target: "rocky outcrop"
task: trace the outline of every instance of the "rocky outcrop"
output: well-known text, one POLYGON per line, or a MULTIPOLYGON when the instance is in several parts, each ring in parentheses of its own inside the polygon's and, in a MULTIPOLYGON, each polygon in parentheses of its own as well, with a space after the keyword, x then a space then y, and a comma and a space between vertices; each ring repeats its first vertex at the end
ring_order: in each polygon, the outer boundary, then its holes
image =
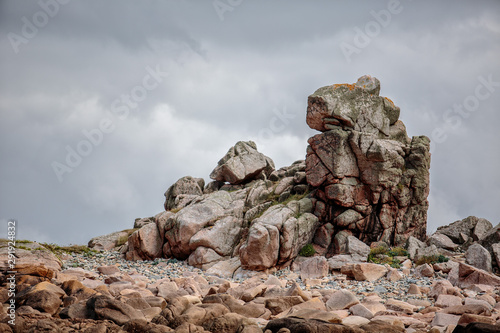
POLYGON ((200 178, 194 178, 190 176, 187 176, 180 179, 167 190, 164 195, 165 197, 165 202, 164 206, 165 210, 180 209, 184 207, 190 203, 194 199, 199 196, 203 194, 205 183, 204 179, 200 178))
POLYGON ((330 224, 334 234, 347 229, 355 236, 365 242, 383 241, 389 244, 404 244, 410 235, 422 240, 426 238, 427 197, 429 192, 430 140, 424 136, 408 138, 404 124, 398 119, 400 110, 390 99, 379 96, 380 84, 376 78, 364 76, 355 84, 337 84, 321 88, 308 97, 307 123, 311 128, 323 132, 309 139, 306 162, 306 172, 308 184, 315 188, 314 197, 317 201, 315 205, 315 213, 323 224, 330 224))
POLYGON ((439 227, 436 232, 436 234, 441 234, 446 236, 454 242, 455 244, 462 245, 470 244, 475 241, 479 241, 493 226, 489 221, 483 218, 479 218, 474 216, 470 216, 464 219, 456 221, 448 225, 439 227))
POLYGON ((311 242, 318 225, 318 218, 312 214, 313 202, 309 197, 310 188, 306 181, 305 170, 305 161, 297 161, 290 166, 275 170, 273 161, 257 151, 255 142, 238 142, 221 160, 212 173, 213 182, 204 186, 204 179, 187 176, 180 179, 165 192, 165 205, 166 211, 151 218, 137 219, 134 226, 138 228, 130 237, 124 250, 126 258, 130 260, 149 260, 160 257, 187 259, 191 265, 205 269, 211 269, 223 275, 230 271, 231 276, 238 270, 263 270, 276 266, 289 265, 298 254, 302 247, 311 242))
POLYGON ((239 251, 240 258, 243 268, 253 270, 261 270, 288 263, 296 257, 301 248, 310 243, 316 230, 318 223, 317 217, 301 209, 300 202, 295 202, 291 205, 277 205, 270 208, 259 218, 255 219, 249 229, 248 237, 241 247, 239 251))
POLYGON ((111 233, 106 235, 98 236, 91 239, 88 243, 88 247, 97 250, 111 250, 118 247, 122 246, 126 242, 128 238, 135 230, 130 229, 124 230, 116 232, 111 233))
POLYGON ((224 157, 218 162, 218 166, 214 169, 210 175, 210 177, 216 181, 225 182, 232 184, 239 184, 256 177, 261 173, 263 173, 268 176, 275 168, 274 163, 270 158, 258 152, 256 144, 252 141, 245 142, 240 141, 233 147, 231 147, 224 157))

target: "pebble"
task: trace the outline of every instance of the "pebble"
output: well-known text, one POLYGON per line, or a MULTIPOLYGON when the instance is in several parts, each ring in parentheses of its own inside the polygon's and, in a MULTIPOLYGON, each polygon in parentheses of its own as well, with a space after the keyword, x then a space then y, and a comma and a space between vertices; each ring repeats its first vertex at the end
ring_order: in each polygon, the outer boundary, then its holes
MULTIPOLYGON (((63 269, 74 268, 79 267, 96 273, 99 266, 115 265, 119 267, 120 271, 129 275, 142 275, 151 283, 164 278, 174 279, 195 273, 204 278, 208 277, 203 270, 188 265, 186 261, 182 261, 175 259, 158 258, 154 260, 136 261, 126 261, 119 252, 107 251, 101 251, 93 255, 79 254, 73 254, 63 259, 63 269)), ((334 290, 345 289, 355 293, 361 301, 370 294, 376 293, 384 300, 391 298, 403 301, 411 299, 418 300, 427 300, 426 295, 409 295, 408 292, 410 285, 414 284, 420 287, 430 287, 433 281, 427 277, 421 278, 409 277, 405 276, 400 280, 393 282, 383 278, 373 282, 365 281, 348 280, 342 275, 336 275, 330 274, 322 280, 320 285, 310 287, 301 280, 299 276, 288 268, 276 271, 272 274, 280 279, 287 280, 287 286, 291 285, 293 281, 297 282, 302 289, 315 289, 334 290)), ((246 279, 233 279, 230 281, 240 283, 246 279)), ((99 280, 104 280, 104 275, 99 275, 99 280)))

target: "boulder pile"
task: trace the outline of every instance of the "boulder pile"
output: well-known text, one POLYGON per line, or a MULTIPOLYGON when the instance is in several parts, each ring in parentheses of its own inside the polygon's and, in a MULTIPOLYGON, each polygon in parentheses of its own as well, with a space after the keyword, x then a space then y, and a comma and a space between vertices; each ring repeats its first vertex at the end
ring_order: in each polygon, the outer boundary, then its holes
POLYGON ((337 84, 319 89, 308 98, 307 124, 321 133, 309 139, 306 158, 278 170, 270 158, 259 152, 254 141, 238 141, 218 163, 210 175, 212 182, 190 176, 182 177, 165 191, 164 211, 150 217, 136 219, 132 228, 92 239, 82 253, 67 249, 63 252, 50 245, 26 241, 15 246, 15 294, 9 291, 13 248, 0 239, 0 332, 135 332, 222 333, 417 332, 500 332, 500 224, 495 227, 487 220, 472 216, 439 228, 431 237, 426 235, 430 164, 429 139, 423 136, 408 138, 404 124, 399 119, 400 109, 388 98, 379 96, 380 84, 376 78, 364 75, 354 84, 337 84), (16 315, 16 326, 9 322, 13 302, 16 315))
MULTIPOLYGON (((493 248, 500 244, 500 239, 492 237, 497 228, 486 228, 485 232, 476 242, 459 244, 446 240, 441 233, 444 226, 424 243, 410 236, 405 248, 390 248, 375 242, 371 248, 353 236, 347 236, 342 244, 347 253, 329 258, 319 255, 307 257, 299 255, 288 268, 280 270, 274 268, 266 272, 245 270, 234 261, 232 266, 222 261, 206 270, 195 268, 184 261, 163 258, 141 261, 126 261, 118 251, 96 251, 89 254, 66 253, 55 255, 41 243, 25 242, 16 252, 20 263, 16 270, 16 325, 9 325, 8 262, 7 242, 0 242, 1 299, 4 306, 0 309, 0 332, 167 332, 190 333, 225 332, 229 333, 344 332, 500 332, 500 277, 491 272, 498 271, 496 257, 491 260, 492 266, 484 267, 484 260, 471 260, 472 256, 486 239, 493 241, 493 248), (348 257, 350 262, 338 257, 348 257)), ((479 229, 486 220, 471 217, 453 223, 454 228, 479 229)), ((143 228, 156 223, 148 222, 143 228)))
POLYGON ((162 257, 172 257, 183 260, 187 259, 191 265, 205 269, 217 264, 262 271, 270 268, 289 266, 303 247, 310 244, 315 252, 329 257, 346 253, 341 241, 352 235, 366 244, 381 241, 389 245, 403 245, 410 236, 425 241, 430 159, 429 140, 424 136, 408 138, 404 124, 398 119, 400 110, 389 99, 379 96, 380 84, 378 80, 369 76, 363 76, 354 85, 340 84, 320 88, 308 98, 307 121, 309 126, 323 133, 310 138, 306 158, 276 171, 273 160, 258 151, 255 142, 237 142, 219 162, 211 174, 212 182, 205 184, 204 179, 187 176, 180 179, 165 192, 165 211, 153 217, 136 221, 135 226, 141 228, 133 233, 127 242, 126 257, 130 260, 152 259, 162 257))
MULTIPOLYGON (((363 76, 354 84, 337 84, 320 88, 308 98, 307 123, 311 128, 323 132, 309 139, 306 162, 307 182, 316 189, 313 196, 317 201, 313 212, 321 221, 322 234, 335 234, 345 229, 365 243, 380 241, 393 245, 400 245, 405 243, 410 235, 424 241, 426 234, 426 227, 428 203, 427 198, 429 192, 430 140, 424 136, 408 137, 405 126, 399 118, 400 110, 389 98, 379 96, 380 83, 375 77, 363 76)), ((327 251, 330 244, 326 243, 319 244, 327 251)))

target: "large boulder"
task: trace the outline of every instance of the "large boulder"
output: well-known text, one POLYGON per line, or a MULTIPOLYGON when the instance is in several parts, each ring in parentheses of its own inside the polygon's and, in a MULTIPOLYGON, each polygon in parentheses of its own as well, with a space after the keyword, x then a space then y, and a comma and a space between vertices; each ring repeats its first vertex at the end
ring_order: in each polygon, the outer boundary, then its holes
POLYGON ((492 271, 492 258, 489 252, 484 247, 477 243, 473 243, 467 250, 465 254, 466 262, 468 264, 480 269, 490 272, 492 271))
POLYGON ((181 259, 187 259, 192 252, 199 246, 211 248, 220 255, 225 255, 232 253, 233 247, 239 238, 243 216, 244 199, 248 190, 244 189, 236 192, 219 191, 204 195, 196 202, 189 205, 167 219, 165 226, 165 243, 163 247, 163 252, 166 257, 175 257, 181 259))
POLYGON ((388 98, 379 96, 380 84, 378 80, 369 76, 360 77, 356 84, 337 84, 320 88, 308 98, 307 123, 311 128, 323 132, 309 139, 306 160, 306 176, 309 184, 317 189, 314 194, 316 200, 315 213, 322 223, 332 223, 336 232, 348 230, 363 242, 383 241, 393 245, 403 245, 410 236, 425 240, 429 189, 430 141, 424 136, 409 138, 403 123, 398 120, 400 109, 388 98))
POLYGON ((126 257, 129 260, 152 260, 163 256, 163 247, 162 236, 156 223, 148 223, 138 230, 131 234, 128 240, 128 247, 126 257))
POLYGON ((263 172, 267 177, 274 169, 274 162, 268 157, 257 151, 257 145, 252 141, 245 142, 241 141, 236 143, 234 147, 231 147, 224 157, 218 162, 218 166, 214 169, 210 175, 211 178, 217 181, 226 182, 233 184, 239 184, 254 179, 263 172))
POLYGON ((129 230, 124 230, 92 238, 88 243, 88 247, 97 250, 104 250, 108 251, 113 249, 124 244, 127 240, 131 233, 136 230, 131 229, 127 229, 129 230))
POLYGON ((491 252, 492 251, 491 249, 494 244, 496 244, 500 243, 500 224, 499 224, 493 228, 491 228, 484 234, 482 236, 478 241, 479 243, 480 244, 491 252))
POLYGON ((483 218, 479 218, 474 216, 469 216, 469 217, 454 222, 446 226, 442 226, 437 229, 437 233, 445 235, 451 239, 454 243, 459 244, 472 243, 473 241, 477 241, 481 238, 493 227, 491 223, 487 220, 483 218))
MULTIPOLYGON (((62 263, 60 259, 51 251, 39 243, 29 241, 23 242, 17 241, 18 246, 15 251, 15 269, 19 275, 34 275, 42 277, 52 278, 56 276, 57 272, 61 271, 62 263)), ((12 271, 14 267, 11 267, 12 261, 12 252, 9 248, 9 240, 4 239, 0 241, 0 272, 12 271)))
POLYGON ((174 184, 168 188, 164 195, 165 197, 165 202, 164 204, 165 210, 179 209, 184 207, 197 197, 202 195, 204 190, 205 183, 203 178, 194 178, 190 176, 187 176, 180 179, 174 184))
POLYGON ((119 325, 123 325, 128 322, 132 320, 141 320, 145 322, 145 318, 142 312, 133 308, 133 307, 117 300, 109 297, 105 295, 96 295, 88 299, 86 303, 87 308, 95 314, 96 318, 102 320, 110 320, 114 322, 119 325))
POLYGON ((271 207, 260 217, 255 219, 249 229, 248 236, 245 242, 244 241, 239 251, 242 267, 246 269, 257 270, 263 270, 274 266, 278 264, 284 264, 295 258, 302 247, 311 242, 318 225, 318 219, 312 213, 304 213, 300 215, 300 207, 295 200, 286 205, 279 204, 271 207))
POLYGON ((452 284, 461 288, 469 288, 478 285, 484 285, 498 287, 500 286, 500 277, 492 274, 486 271, 464 263, 459 263, 458 267, 453 268, 449 275, 448 279, 452 284))
POLYGON ((437 233, 432 234, 426 242, 430 245, 435 245, 436 247, 444 249, 453 251, 457 249, 459 245, 454 243, 449 237, 443 234, 437 233))

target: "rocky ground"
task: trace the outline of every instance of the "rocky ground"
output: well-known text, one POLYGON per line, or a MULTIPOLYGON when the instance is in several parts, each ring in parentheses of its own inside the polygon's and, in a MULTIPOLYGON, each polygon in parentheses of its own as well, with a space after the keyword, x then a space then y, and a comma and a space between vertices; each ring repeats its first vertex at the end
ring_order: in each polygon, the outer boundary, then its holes
POLYGON ((342 262, 344 258, 337 256, 327 259, 323 256, 298 257, 290 267, 281 270, 273 269, 262 272, 229 269, 203 270, 188 265, 186 261, 160 258, 148 261, 126 261, 118 251, 86 251, 78 253, 44 248, 42 244, 24 242, 17 250, 18 264, 16 283, 16 325, 9 325, 9 303, 6 257, 7 249, 3 241, 0 253, 2 260, 1 318, 0 331, 13 332, 281 332, 459 332, 469 324, 468 332, 496 332, 500 330, 500 278, 486 270, 482 270, 466 263, 472 263, 470 252, 452 251, 438 248, 446 257, 421 256, 437 248, 435 244, 416 244, 414 239, 408 242, 407 250, 396 248, 390 251, 379 246, 369 249, 352 239, 348 239, 349 262, 342 262), (366 259, 387 262, 381 265, 366 261, 366 259), (471 326, 482 326, 479 331, 471 326))

